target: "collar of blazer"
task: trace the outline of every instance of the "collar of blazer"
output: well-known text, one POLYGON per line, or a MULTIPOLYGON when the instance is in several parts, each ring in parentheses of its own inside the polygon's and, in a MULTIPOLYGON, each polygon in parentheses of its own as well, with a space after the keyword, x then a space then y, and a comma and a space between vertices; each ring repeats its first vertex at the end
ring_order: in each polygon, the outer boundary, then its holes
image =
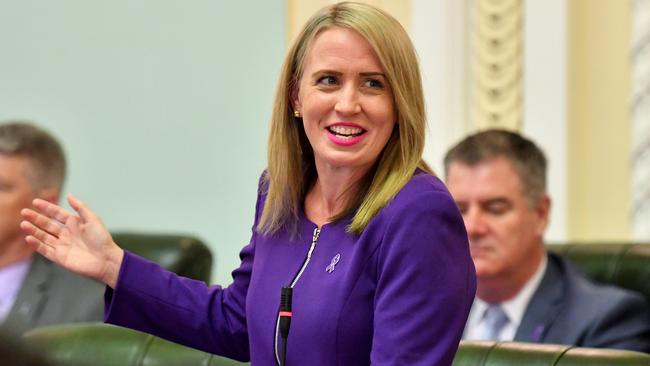
POLYGON ((523 317, 520 325, 516 332, 514 340, 528 342, 539 342, 543 340, 548 330, 557 318, 561 310, 566 289, 566 283, 563 279, 565 270, 555 254, 549 253, 547 257, 548 263, 544 276, 528 305, 523 317))

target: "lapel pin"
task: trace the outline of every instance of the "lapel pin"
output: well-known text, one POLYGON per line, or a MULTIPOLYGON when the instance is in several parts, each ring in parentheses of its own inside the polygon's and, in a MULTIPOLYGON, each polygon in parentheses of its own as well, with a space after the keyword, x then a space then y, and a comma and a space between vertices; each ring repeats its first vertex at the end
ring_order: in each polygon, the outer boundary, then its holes
POLYGON ((326 268, 326 272, 331 273, 334 271, 336 265, 339 261, 341 256, 337 253, 332 259, 330 263, 326 268))

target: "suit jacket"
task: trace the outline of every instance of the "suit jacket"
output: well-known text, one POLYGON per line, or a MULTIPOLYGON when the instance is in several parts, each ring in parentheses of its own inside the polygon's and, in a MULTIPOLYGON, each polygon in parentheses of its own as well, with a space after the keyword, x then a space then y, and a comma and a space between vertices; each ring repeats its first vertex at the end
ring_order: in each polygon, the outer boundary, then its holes
POLYGON ((103 320, 103 295, 105 286, 98 282, 67 271, 61 268, 39 255, 34 255, 32 263, 10 312, 2 325, 2 330, 15 334, 21 334, 33 328, 53 324, 103 320))
POLYGON ((540 285, 531 299, 515 335, 514 341, 568 344, 584 347, 627 349, 650 353, 650 306, 640 294, 610 286, 597 285, 591 282, 568 262, 556 254, 548 253, 548 266, 540 285))

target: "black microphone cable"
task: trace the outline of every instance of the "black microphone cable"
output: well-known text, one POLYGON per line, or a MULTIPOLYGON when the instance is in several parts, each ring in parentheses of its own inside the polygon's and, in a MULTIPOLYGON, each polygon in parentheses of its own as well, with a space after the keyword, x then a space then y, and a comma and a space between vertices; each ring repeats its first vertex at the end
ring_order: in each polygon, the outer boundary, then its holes
POLYGON ((280 366, 285 366, 286 358, 287 341, 291 323, 292 313, 292 287, 282 287, 281 291, 281 295, 279 315, 279 322, 280 334, 282 342, 282 349, 280 362, 280 366))

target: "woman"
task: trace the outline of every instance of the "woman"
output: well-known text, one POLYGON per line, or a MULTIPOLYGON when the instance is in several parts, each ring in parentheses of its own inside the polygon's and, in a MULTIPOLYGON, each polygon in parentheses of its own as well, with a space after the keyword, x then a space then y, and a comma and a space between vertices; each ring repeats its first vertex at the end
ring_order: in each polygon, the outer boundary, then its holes
POLYGON ((268 169, 261 178, 251 243, 241 251, 241 266, 233 272, 233 283, 225 289, 178 277, 132 254, 121 251, 94 213, 73 197, 68 200, 79 216, 40 200, 33 203, 40 212, 24 209, 26 241, 42 254, 68 268, 107 283, 105 321, 141 330, 190 346, 257 365, 281 364, 286 346, 286 365, 451 365, 475 291, 475 276, 462 220, 449 193, 421 159, 425 130, 424 104, 416 56, 408 36, 396 20, 371 5, 341 3, 323 9, 310 19, 286 57, 277 92, 270 130, 268 169), (293 289, 293 316, 287 341, 280 339, 290 308, 280 308, 280 293, 283 286, 293 289))

